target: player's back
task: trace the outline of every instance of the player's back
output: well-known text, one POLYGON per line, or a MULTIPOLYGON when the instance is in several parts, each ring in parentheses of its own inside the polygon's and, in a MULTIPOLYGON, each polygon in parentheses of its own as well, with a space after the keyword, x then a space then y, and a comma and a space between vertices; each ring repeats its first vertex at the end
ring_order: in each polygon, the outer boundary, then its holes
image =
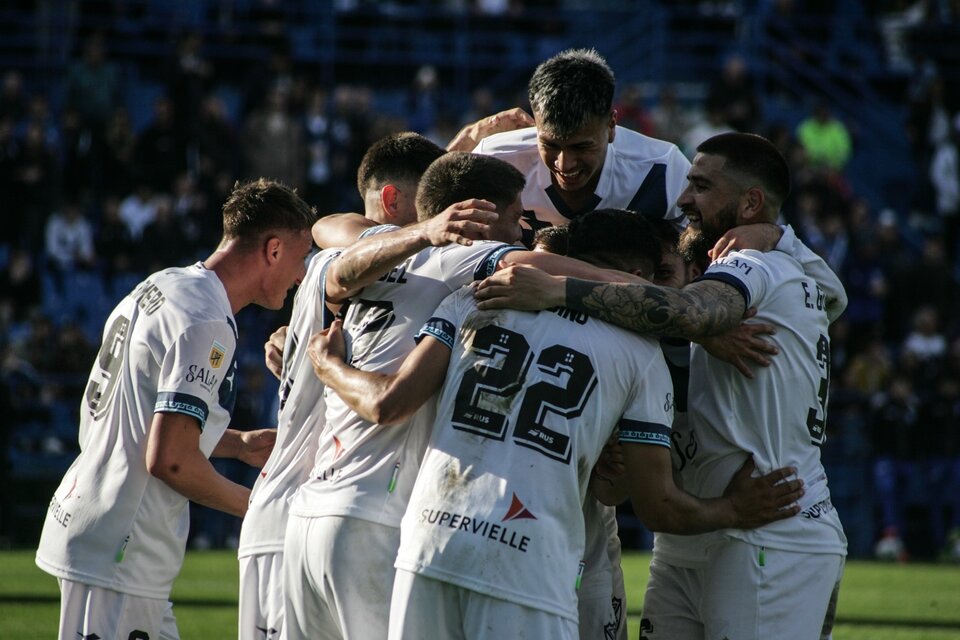
MULTIPOLYGON (((309 517, 328 515, 350 516, 398 527, 415 479, 433 415, 431 406, 426 406, 405 425, 381 426, 364 421, 332 391, 326 390, 326 427, 320 441, 315 464, 309 480, 298 492, 292 505, 292 513, 309 517)), ((493 273, 501 255, 518 248, 503 243, 479 241, 470 246, 452 245, 428 248, 409 258, 362 291, 350 301, 343 323, 348 362, 359 369, 391 374, 414 348, 416 332, 445 297, 464 284, 493 273)), ((390 227, 382 227, 379 232, 389 232, 390 227)))
POLYGON ((668 427, 672 414, 670 381, 657 343, 581 314, 560 308, 537 313, 477 310, 470 291, 461 291, 444 301, 424 331, 451 346, 452 352, 429 445, 405 519, 398 567, 571 618, 576 617, 576 583, 584 542, 582 504, 590 474, 602 447, 615 428, 650 431, 669 445, 668 427))
POLYGON ((324 275, 329 264, 341 252, 337 249, 327 249, 311 257, 305 277, 297 289, 284 347, 279 393, 278 432, 273 451, 260 473, 251 492, 248 509, 242 525, 237 557, 260 553, 282 552, 291 494, 307 479, 314 464, 325 414, 324 386, 314 374, 306 347, 311 335, 327 326, 333 315, 325 307, 324 275))

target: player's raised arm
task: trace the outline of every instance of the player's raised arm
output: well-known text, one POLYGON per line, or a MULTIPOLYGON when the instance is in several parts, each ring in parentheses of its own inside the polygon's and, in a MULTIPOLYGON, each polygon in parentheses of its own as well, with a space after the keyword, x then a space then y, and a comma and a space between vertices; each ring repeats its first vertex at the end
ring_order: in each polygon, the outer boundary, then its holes
POLYGON ((325 281, 327 298, 332 302, 341 302, 381 277, 407 258, 430 246, 440 246, 452 243, 470 245, 474 239, 482 239, 489 225, 497 220, 496 205, 486 200, 470 199, 452 205, 439 214, 421 222, 386 233, 377 233, 361 239, 350 245, 328 268, 325 281))
POLYGON ((735 327, 745 312, 745 300, 735 287, 719 281, 709 280, 693 283, 680 290, 648 284, 625 284, 597 282, 550 275, 537 268, 514 269, 509 273, 497 273, 483 281, 477 289, 478 306, 482 309, 506 308, 537 310, 560 306, 588 313, 593 316, 631 330, 655 335, 697 338, 720 334, 735 327))
POLYGON ((451 348, 427 335, 406 358, 396 373, 388 375, 359 370, 344 363, 345 349, 341 322, 337 319, 328 330, 312 335, 308 347, 308 353, 318 378, 337 393, 346 404, 365 420, 382 425, 391 425, 406 422, 440 387, 445 377, 451 348))
POLYGON ((531 115, 519 108, 511 108, 483 118, 462 128, 446 147, 447 151, 460 151, 471 152, 483 138, 494 134, 534 126, 535 122, 531 115))
POLYGON ((356 241, 365 232, 379 223, 358 213, 340 213, 325 216, 317 220, 312 227, 311 234, 316 245, 322 249, 347 246, 356 241))
POLYGON ((631 501, 635 511, 647 527, 654 531, 679 534, 697 534, 724 528, 753 528, 796 515, 799 511, 796 501, 804 494, 802 479, 789 479, 796 471, 790 468, 779 469, 760 477, 750 477, 755 467, 750 457, 731 480, 721 498, 700 499, 678 488, 673 479, 669 448, 653 445, 622 442, 631 501))

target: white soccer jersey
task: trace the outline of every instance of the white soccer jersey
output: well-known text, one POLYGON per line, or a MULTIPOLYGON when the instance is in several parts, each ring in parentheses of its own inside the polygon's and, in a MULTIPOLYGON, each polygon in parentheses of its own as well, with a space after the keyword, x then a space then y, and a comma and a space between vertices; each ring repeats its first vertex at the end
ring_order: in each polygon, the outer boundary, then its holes
MULTIPOLYGON (((321 437, 315 465, 308 480, 295 495, 290 512, 299 516, 351 516, 398 528, 410 495, 432 422, 433 410, 429 402, 405 425, 381 426, 363 420, 333 392, 326 389, 326 427, 321 437)), ((466 283, 484 278, 495 271, 499 260, 505 253, 521 247, 485 241, 468 246, 453 244, 442 247, 430 247, 409 258, 351 300, 343 325, 349 363, 358 368, 383 373, 393 373, 415 346, 414 336, 436 307, 445 297, 466 283)), ((388 232, 397 228, 386 224, 367 233, 388 232)))
POLYGON ((669 447, 671 381, 657 343, 587 316, 560 308, 536 313, 513 311, 478 311, 471 290, 463 290, 446 299, 420 333, 437 339, 453 349, 428 448, 401 529, 401 546, 395 567, 573 620, 577 620, 577 583, 584 546, 583 503, 592 467, 610 434, 619 427, 622 439, 669 447))
POLYGON ((154 413, 182 413, 196 418, 201 429, 200 450, 209 457, 228 425, 235 397, 236 329, 226 291, 217 276, 199 263, 188 268, 172 268, 153 274, 119 303, 107 320, 101 350, 92 370, 80 410, 79 440, 81 453, 67 471, 49 506, 36 559, 38 567, 58 577, 144 597, 168 599, 172 583, 181 567, 189 525, 188 499, 148 473, 145 459, 148 433, 154 413))
POLYGON ((697 452, 692 462, 693 482, 684 489, 706 498, 719 496, 748 453, 752 454, 761 474, 786 466, 794 466, 805 483, 805 494, 799 502, 802 514, 752 530, 726 530, 727 534, 753 544, 799 552, 845 554, 846 540, 837 514, 831 504, 826 475, 820 460, 820 447, 824 441, 830 362, 829 324, 824 293, 815 280, 805 275, 797 261, 783 252, 742 251, 712 263, 703 277, 728 283, 742 292, 748 307, 757 306, 756 320, 777 326, 777 333, 768 337, 780 350, 769 366, 755 369, 752 381, 739 373, 733 366, 709 356, 699 344, 692 347, 688 409, 691 428, 696 432, 697 452))
POLYGON ((252 554, 282 552, 283 548, 290 497, 307 478, 314 464, 326 408, 323 398, 324 386, 314 373, 306 348, 310 336, 326 327, 332 318, 324 303, 325 293, 324 277, 328 264, 340 253, 340 249, 328 249, 314 255, 296 294, 283 352, 277 439, 272 452, 252 489, 247 512, 243 520, 238 550, 239 559, 252 554))
POLYGON ((526 184, 521 196, 524 222, 534 231, 545 226, 565 224, 571 219, 595 209, 618 208, 641 212, 652 218, 664 218, 684 225, 686 220, 676 204, 686 184, 690 163, 676 145, 617 126, 613 142, 608 146, 593 204, 583 211, 572 211, 565 204, 551 180, 550 172, 541 160, 538 150, 536 128, 532 127, 493 135, 482 139, 473 153, 492 155, 513 165, 526 177, 526 184))

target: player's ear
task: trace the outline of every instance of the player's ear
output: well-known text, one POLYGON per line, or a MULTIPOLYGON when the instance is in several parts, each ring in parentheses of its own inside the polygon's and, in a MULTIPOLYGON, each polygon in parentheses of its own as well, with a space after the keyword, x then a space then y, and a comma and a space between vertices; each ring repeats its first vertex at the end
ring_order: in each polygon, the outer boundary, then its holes
POLYGON ((395 218, 397 214, 399 195, 399 190, 396 185, 388 184, 381 188, 380 193, 380 203, 382 208, 386 215, 388 220, 395 218))
POLYGON ((750 187, 741 195, 740 222, 757 222, 762 220, 766 202, 765 193, 761 187, 750 187))
POLYGON ((264 248, 265 253, 268 264, 273 264, 280 260, 282 241, 276 236, 270 236, 266 241, 264 248))
POLYGON ((608 143, 612 143, 615 137, 618 114, 614 108, 611 112, 610 118, 608 126, 608 143))

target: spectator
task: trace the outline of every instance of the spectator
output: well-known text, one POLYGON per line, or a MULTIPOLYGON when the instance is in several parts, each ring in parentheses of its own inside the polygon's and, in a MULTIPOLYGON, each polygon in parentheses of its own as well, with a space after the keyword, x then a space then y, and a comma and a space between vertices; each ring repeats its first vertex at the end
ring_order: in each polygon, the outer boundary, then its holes
POLYGON ((134 268, 134 257, 138 251, 133 241, 129 228, 120 215, 120 203, 116 197, 110 196, 105 199, 102 210, 100 222, 95 241, 95 250, 102 261, 107 284, 111 285, 115 276, 132 272, 134 268))
POLYGON ((956 265, 958 252, 958 240, 960 240, 960 152, 958 152, 958 138, 960 138, 960 112, 955 117, 949 134, 935 148, 929 169, 929 178, 935 193, 936 212, 940 219, 946 255, 950 266, 956 265))
POLYGON ((14 122, 18 122, 23 117, 26 112, 26 99, 23 90, 23 76, 19 71, 13 70, 8 70, 3 74, 2 85, 0 88, 0 119, 9 118, 14 122))
POLYGON ((104 191, 108 194, 118 196, 128 193, 133 189, 134 169, 137 140, 128 112, 123 108, 118 108, 112 115, 106 131, 104 155, 104 191))
POLYGON ((650 114, 654 132, 653 136, 680 146, 687 132, 692 125, 691 116, 679 101, 676 88, 672 85, 665 84, 661 89, 658 101, 651 109, 650 114))
POLYGON ((303 189, 306 164, 306 149, 302 123, 288 112, 288 90, 280 86, 274 86, 269 92, 267 104, 252 114, 244 124, 242 141, 246 166, 245 175, 252 179, 263 177, 278 181, 292 188, 303 189))
POLYGON ((170 190, 176 176, 186 169, 186 152, 178 136, 174 123, 173 105, 168 97, 162 96, 155 99, 152 120, 139 136, 135 151, 136 167, 140 180, 148 180, 155 190, 163 192, 170 190))
POLYGON ((905 355, 911 356, 921 361, 938 360, 945 355, 947 347, 946 336, 941 332, 937 310, 931 306, 923 306, 916 310, 913 321, 913 329, 907 336, 903 344, 902 350, 905 355))
POLYGON ((832 172, 841 173, 849 160, 852 150, 852 145, 849 133, 845 125, 833 116, 827 103, 821 101, 814 107, 812 115, 803 120, 798 126, 796 132, 797 137, 806 152, 809 162, 816 167, 820 167, 832 172))
POLYGON ((955 562, 960 561, 960 379, 952 376, 942 376, 937 380, 933 393, 921 407, 920 414, 924 430, 925 460, 923 466, 926 489, 925 494, 930 498, 930 535, 933 548, 939 551, 943 559, 955 562))
POLYGON ((328 96, 326 90, 318 86, 311 91, 304 117, 304 126, 308 156, 308 163, 306 175, 306 188, 304 200, 316 207, 321 216, 334 211, 335 193, 331 163, 332 134, 327 102, 328 96))
POLYGON ((70 66, 67 76, 67 87, 66 104, 76 109, 84 125, 89 128, 95 138, 99 139, 110 117, 120 102, 120 85, 118 69, 106 59, 106 50, 103 34, 95 33, 84 42, 81 58, 70 66))
POLYGON ((144 228, 152 222, 156 216, 158 203, 150 183, 143 181, 136 186, 134 191, 119 203, 119 216, 126 226, 130 237, 135 243, 141 240, 144 228))
POLYGON ((916 444, 921 438, 917 432, 919 401, 908 378, 898 375, 890 381, 885 391, 872 398, 871 424, 874 488, 879 504, 882 534, 875 547, 875 555, 880 559, 906 562, 910 557, 902 539, 904 528, 900 490, 914 474, 913 462, 915 458, 916 444))
POLYGON ((94 248, 92 227, 78 202, 70 200, 65 202, 59 211, 54 213, 47 222, 45 233, 45 249, 48 265, 59 275, 79 269, 91 269, 95 267, 96 259, 94 248))
POLYGON ((721 111, 723 122, 740 132, 757 132, 761 113, 759 99, 751 77, 748 72, 746 60, 739 53, 727 57, 720 74, 710 85, 706 99, 707 108, 721 111))
POLYGON ((19 230, 19 241, 21 245, 38 252, 43 246, 43 230, 58 193, 59 181, 58 163, 53 151, 46 146, 42 130, 36 124, 31 124, 27 129, 23 144, 22 152, 17 159, 12 171, 13 189, 8 198, 13 219, 19 230))
POLYGON ((177 40, 175 54, 168 64, 167 75, 167 86, 172 104, 174 125, 178 134, 180 147, 186 148, 195 142, 200 126, 198 115, 201 111, 201 106, 213 76, 213 65, 201 55, 202 39, 200 32, 192 31, 180 36, 177 40))
POLYGON ((613 107, 617 114, 617 124, 626 128, 634 130, 647 136, 655 137, 655 126, 643 103, 643 98, 639 84, 625 84, 622 89, 618 98, 613 107))
POLYGON ((30 315, 41 303, 41 295, 44 288, 33 257, 28 251, 15 247, 11 251, 5 267, 0 273, 0 322, 0 326, 7 326, 11 323, 21 323, 26 321, 30 315))

